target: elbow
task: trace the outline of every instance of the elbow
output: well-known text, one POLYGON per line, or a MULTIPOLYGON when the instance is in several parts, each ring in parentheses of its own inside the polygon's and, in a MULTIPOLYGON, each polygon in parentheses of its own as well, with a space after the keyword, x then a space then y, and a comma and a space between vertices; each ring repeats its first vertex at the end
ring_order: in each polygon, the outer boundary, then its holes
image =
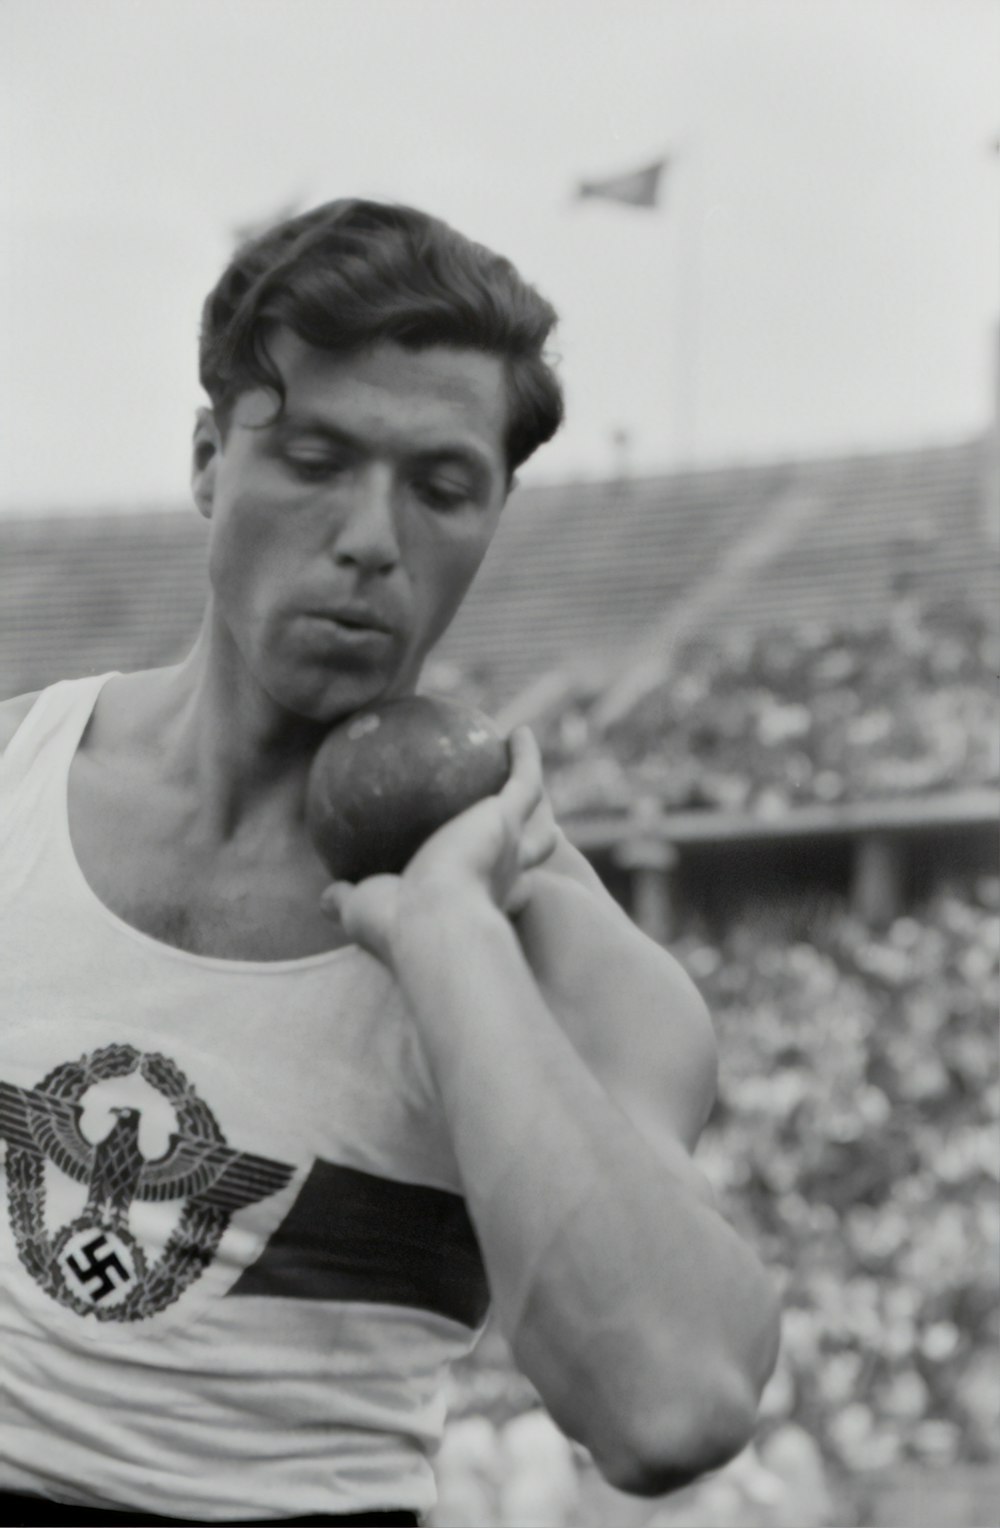
POLYGON ((746 1448, 753 1438, 757 1422, 757 1405, 751 1389, 743 1381, 733 1378, 712 1387, 704 1381, 688 1395, 663 1407, 650 1406, 628 1420, 617 1437, 607 1441, 607 1446, 592 1449, 595 1464, 608 1484, 623 1492, 642 1497, 658 1497, 680 1489, 706 1473, 720 1469, 746 1448))
POLYGON ((620 1429, 613 1429, 607 1449, 590 1448, 596 1465, 609 1484, 624 1492, 640 1496, 660 1496, 682 1488, 703 1475, 722 1468, 752 1443, 757 1428, 759 1400, 777 1362, 781 1325, 780 1302, 761 1271, 755 1323, 746 1336, 741 1357, 687 1358, 685 1378, 679 1378, 677 1368, 664 1363, 659 1369, 659 1382, 649 1370, 647 1384, 634 1387, 633 1394, 644 1396, 644 1404, 627 1407, 628 1417, 620 1429), (670 1394, 664 1394, 663 1374, 671 1373, 670 1394))

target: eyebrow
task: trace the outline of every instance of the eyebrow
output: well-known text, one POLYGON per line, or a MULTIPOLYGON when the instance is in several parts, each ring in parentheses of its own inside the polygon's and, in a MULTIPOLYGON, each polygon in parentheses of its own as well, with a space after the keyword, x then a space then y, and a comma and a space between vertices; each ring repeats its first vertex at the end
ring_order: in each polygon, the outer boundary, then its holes
MULTIPOLYGON (((272 427, 274 436, 282 443, 297 434, 311 434, 321 436, 335 444, 359 451, 368 450, 368 441, 321 415, 287 412, 272 427)), ((473 443, 443 441, 407 453, 413 458, 423 462, 453 462, 465 466, 478 475, 492 476, 496 466, 491 457, 479 446, 473 443)))

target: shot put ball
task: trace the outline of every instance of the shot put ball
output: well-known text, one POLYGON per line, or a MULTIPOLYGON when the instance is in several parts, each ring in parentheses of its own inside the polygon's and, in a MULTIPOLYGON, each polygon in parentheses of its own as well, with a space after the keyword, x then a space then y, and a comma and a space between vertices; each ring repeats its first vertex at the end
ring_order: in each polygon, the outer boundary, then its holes
POLYGON ((489 718, 472 707, 432 696, 416 696, 383 702, 360 710, 333 727, 320 746, 312 764, 307 787, 306 822, 313 841, 334 879, 354 882, 377 873, 400 873, 426 839, 453 817, 502 787, 509 773, 508 745, 489 718))

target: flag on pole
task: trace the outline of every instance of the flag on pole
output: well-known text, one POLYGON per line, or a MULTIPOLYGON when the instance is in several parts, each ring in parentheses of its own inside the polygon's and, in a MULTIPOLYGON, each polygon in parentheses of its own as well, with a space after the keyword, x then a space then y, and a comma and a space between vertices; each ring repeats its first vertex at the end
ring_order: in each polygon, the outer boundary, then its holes
POLYGON ((591 198, 609 200, 635 206, 652 208, 658 204, 661 179, 668 163, 668 158, 664 157, 649 165, 624 174, 600 180, 580 182, 576 193, 577 199, 591 198))

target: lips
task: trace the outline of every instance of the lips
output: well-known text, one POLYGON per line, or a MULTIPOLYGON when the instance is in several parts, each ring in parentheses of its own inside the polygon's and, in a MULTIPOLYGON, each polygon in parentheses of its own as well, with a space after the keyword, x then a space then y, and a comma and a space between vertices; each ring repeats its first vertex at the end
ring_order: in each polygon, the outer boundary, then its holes
POLYGON ((391 636, 393 628, 382 618, 366 607, 352 605, 329 608, 313 612, 317 616, 346 628, 361 631, 372 631, 391 636))

